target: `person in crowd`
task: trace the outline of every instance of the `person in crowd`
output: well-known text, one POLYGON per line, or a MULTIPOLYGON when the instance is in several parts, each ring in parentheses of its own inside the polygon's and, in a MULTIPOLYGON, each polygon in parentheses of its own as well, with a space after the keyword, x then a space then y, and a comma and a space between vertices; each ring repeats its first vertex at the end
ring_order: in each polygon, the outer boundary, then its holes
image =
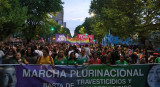
POLYGON ((74 46, 70 46, 69 49, 68 54, 68 58, 69 58, 71 53, 74 52, 73 47, 74 46))
POLYGON ((17 52, 13 49, 11 47, 8 51, 8 52, 5 56, 4 58, 3 56, 3 64, 9 64, 9 60, 13 58, 16 53, 17 52))
POLYGON ((26 59, 21 57, 21 53, 16 53, 15 57, 14 57, 9 60, 9 64, 29 64, 29 63, 26 59))
POLYGON ((90 54, 90 49, 88 44, 86 44, 84 48, 85 50, 85 55, 89 56, 90 54))
POLYGON ((52 57, 50 56, 49 55, 49 50, 46 48, 44 48, 43 51, 43 56, 42 56, 37 59, 37 63, 35 64, 49 64, 54 65, 54 61, 52 57))
POLYGON ((135 50, 135 52, 131 54, 131 64, 136 64, 138 59, 137 52, 135 50))
MULTIPOLYGON (((160 57, 158 57, 156 58, 154 63, 160 63, 160 57)), ((157 55, 158 55, 158 54, 157 53, 157 55)))
POLYGON ((77 45, 77 49, 78 49, 80 53, 81 51, 81 45, 77 45))
POLYGON ((37 58, 38 57, 33 48, 31 47, 27 47, 27 50, 24 57, 29 63, 30 64, 36 64, 37 58))
POLYGON ((20 54, 21 52, 22 57, 24 57, 26 52, 26 49, 24 45, 22 45, 20 49, 20 54))
POLYGON ((101 60, 98 58, 98 54, 99 53, 95 52, 91 55, 93 55, 93 58, 90 58, 89 63, 90 64, 101 64, 101 60))
POLYGON ((152 53, 152 56, 151 54, 149 58, 148 56, 148 63, 155 63, 155 59, 160 55, 157 53, 152 53))
POLYGON ((68 62, 68 65, 76 65, 77 66, 78 65, 76 61, 76 59, 75 52, 71 52, 68 62))
POLYGON ((112 65, 111 60, 112 56, 110 51, 109 53, 104 56, 103 57, 101 61, 102 61, 102 64, 111 65, 112 65))
MULTIPOLYGON (((42 49, 43 51, 43 46, 40 46, 39 49, 35 50, 35 53, 37 53, 39 57, 43 56, 43 52, 42 49)), ((37 46, 37 48, 38 48, 38 47, 37 46)))
POLYGON ((129 64, 131 60, 128 49, 126 49, 125 52, 125 62, 126 60, 129 64))
POLYGON ((79 55, 79 50, 77 49, 74 50, 75 54, 77 60, 79 55))
POLYGON ((55 65, 67 65, 67 59, 64 54, 64 52, 65 51, 61 50, 57 53, 59 54, 56 56, 54 61, 55 65))
POLYGON ((148 57, 149 57, 148 53, 146 49, 142 50, 143 55, 145 59, 146 63, 148 63, 148 57))
POLYGON ((124 65, 128 64, 126 60, 125 62, 125 55, 121 54, 120 55, 120 60, 117 60, 116 63, 118 65, 124 65))
POLYGON ((85 56, 85 49, 83 49, 85 48, 81 49, 81 52, 79 56, 78 57, 77 62, 78 64, 83 66, 88 65, 89 58, 86 54, 85 56))
POLYGON ((56 49, 54 48, 51 49, 52 54, 53 55, 51 55, 53 59, 55 59, 57 55, 56 49))

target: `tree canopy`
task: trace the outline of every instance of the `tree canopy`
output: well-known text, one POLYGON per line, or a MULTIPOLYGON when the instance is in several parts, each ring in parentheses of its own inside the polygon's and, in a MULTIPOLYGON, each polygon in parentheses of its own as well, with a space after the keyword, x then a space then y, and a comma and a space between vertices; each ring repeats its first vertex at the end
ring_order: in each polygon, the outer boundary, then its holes
MULTIPOLYGON (((149 33, 160 29, 160 1, 158 0, 92 0, 90 8, 89 13, 93 13, 97 15, 94 16, 96 22, 93 26, 95 34, 99 34, 106 33, 110 30, 113 35, 117 35, 121 37, 126 37, 138 34, 140 40, 144 40, 145 40, 149 33)), ((145 41, 141 41, 143 42, 145 41)))
POLYGON ((22 7, 20 4, 19 0, 0 0, 0 13, 1 11, 0 16, 0 30, 2 34, 0 34, 0 41, 4 40, 6 38, 10 35, 20 30, 22 30, 24 25, 25 25, 25 21, 29 16, 27 15, 27 11, 28 11, 26 6, 22 7))

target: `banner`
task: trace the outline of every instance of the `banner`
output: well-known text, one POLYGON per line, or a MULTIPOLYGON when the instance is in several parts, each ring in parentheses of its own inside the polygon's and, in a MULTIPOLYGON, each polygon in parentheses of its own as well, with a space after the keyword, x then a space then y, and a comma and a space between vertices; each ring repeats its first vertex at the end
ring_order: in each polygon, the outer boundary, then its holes
POLYGON ((80 41, 78 42, 85 43, 91 42, 89 43, 92 44, 94 43, 94 35, 89 35, 81 34, 77 34, 77 39, 80 41))
POLYGON ((90 43, 90 44, 94 44, 94 35, 88 35, 90 43))
POLYGON ((66 36, 63 34, 56 34, 56 42, 66 42, 66 36))
POLYGON ((84 39, 80 39, 77 37, 73 38, 67 37, 67 43, 76 44, 84 44, 89 43, 89 38, 84 39))
POLYGON ((15 65, 17 66, 9 65, 0 65, 0 87, 159 87, 160 85, 160 65, 132 65, 116 66, 96 65, 91 65, 83 67, 79 66, 78 67, 72 66, 55 66, 55 68, 49 65, 41 65, 43 66, 37 65, 15 65))
POLYGON ((71 38, 67 36, 67 41, 66 39, 67 43, 69 43, 76 44, 77 42, 77 38, 71 38))
POLYGON ((88 35, 82 34, 77 34, 77 38, 80 40, 83 40, 88 39, 88 35))

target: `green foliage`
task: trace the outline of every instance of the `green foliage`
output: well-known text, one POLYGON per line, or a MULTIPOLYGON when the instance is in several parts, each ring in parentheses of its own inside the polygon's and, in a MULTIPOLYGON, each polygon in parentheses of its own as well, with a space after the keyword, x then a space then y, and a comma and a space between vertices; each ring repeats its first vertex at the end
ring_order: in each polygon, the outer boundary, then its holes
POLYGON ((0 32, 2 32, 4 33, 0 35, 0 41, 4 40, 6 38, 10 35, 23 29, 24 28, 25 20, 30 16, 27 16, 27 11, 28 11, 26 7, 25 7, 20 6, 20 4, 19 0, 0 0, 0 13, 1 11, 0 18, 0 32))
POLYGON ((79 33, 80 29, 84 26, 80 25, 79 26, 78 25, 74 31, 74 36, 72 37, 76 37, 77 35, 78 33, 79 35, 80 31, 79 33))
POLYGON ((117 35, 121 37, 126 37, 138 34, 140 39, 145 39, 151 31, 155 31, 160 29, 160 1, 158 0, 92 0, 89 13, 90 12, 91 14, 92 12, 96 14, 94 17, 96 23, 92 25, 92 28, 94 28, 94 31, 96 35, 100 35, 100 34, 104 36, 104 34, 108 32, 110 30, 113 35, 117 35))
POLYGON ((80 34, 84 34, 85 32, 84 26, 80 28, 79 32, 80 34))
POLYGON ((46 35, 50 33, 50 28, 52 27, 56 27, 57 25, 57 23, 49 16, 53 16, 49 14, 54 14, 59 11, 61 11, 63 7, 62 4, 64 4, 60 1, 62 0, 20 0, 22 6, 27 6, 28 8, 27 16, 28 15, 32 16, 26 20, 26 24, 25 28, 26 27, 23 31, 23 35, 27 40, 31 40, 32 38, 36 37, 37 34, 43 35, 48 36, 46 35))

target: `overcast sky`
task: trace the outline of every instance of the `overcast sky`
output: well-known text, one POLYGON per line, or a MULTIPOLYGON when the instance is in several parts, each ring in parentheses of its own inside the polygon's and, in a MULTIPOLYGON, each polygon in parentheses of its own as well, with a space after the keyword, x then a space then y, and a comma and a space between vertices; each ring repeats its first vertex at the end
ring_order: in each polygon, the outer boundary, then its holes
POLYGON ((66 22, 67 26, 67 28, 69 28, 72 35, 73 36, 75 28, 79 25, 81 25, 84 21, 86 17, 90 17, 89 13, 87 12, 89 12, 89 8, 90 6, 91 0, 62 0, 64 3, 64 22, 66 22))

